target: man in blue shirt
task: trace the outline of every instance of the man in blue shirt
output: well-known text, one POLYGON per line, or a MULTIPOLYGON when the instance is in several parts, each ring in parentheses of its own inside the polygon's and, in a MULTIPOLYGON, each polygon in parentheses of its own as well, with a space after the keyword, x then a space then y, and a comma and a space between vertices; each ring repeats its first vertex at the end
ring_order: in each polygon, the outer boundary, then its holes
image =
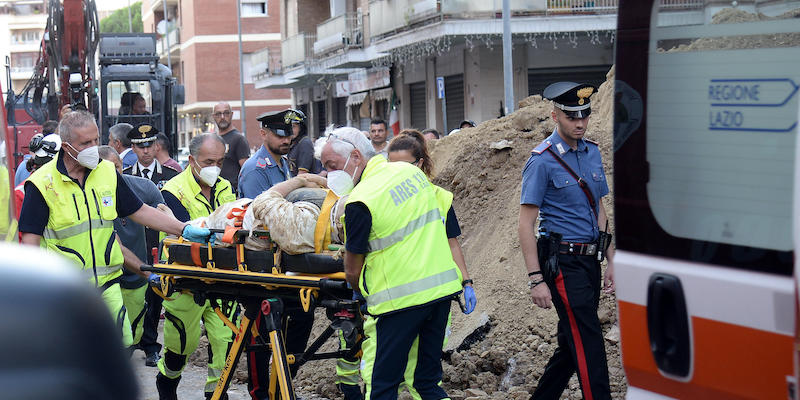
MULTIPOLYGON (((591 110, 589 96, 597 90, 591 85, 568 82, 558 82, 547 87, 542 95, 555 103, 551 115, 557 126, 552 135, 534 149, 523 171, 520 215, 519 220, 519 238, 529 278, 530 295, 535 304, 543 309, 554 305, 559 316, 558 333, 558 346, 546 367, 531 399, 558 399, 576 371, 585 398, 610 399, 608 371, 603 335, 597 313, 600 291, 601 258, 606 249, 597 241, 607 224, 607 216, 601 198, 609 192, 597 143, 584 138, 591 110), (539 240, 535 234, 536 218, 540 218, 539 240)), ((609 254, 604 286, 607 292, 614 291, 611 276, 613 265, 609 254)))
POLYGON ((290 178, 289 162, 283 157, 289 152, 292 133, 291 120, 286 120, 292 110, 287 110, 275 113, 264 113, 257 118, 262 126, 260 133, 263 139, 263 146, 244 163, 239 175, 238 189, 239 197, 254 198, 274 185, 290 178))

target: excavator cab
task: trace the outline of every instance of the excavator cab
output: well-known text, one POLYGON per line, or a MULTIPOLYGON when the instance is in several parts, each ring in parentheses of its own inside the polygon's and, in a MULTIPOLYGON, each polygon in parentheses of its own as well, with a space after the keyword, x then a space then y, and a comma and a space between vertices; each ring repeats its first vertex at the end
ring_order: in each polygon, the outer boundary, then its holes
POLYGON ((156 49, 156 38, 154 34, 101 34, 100 39, 100 121, 99 125, 103 144, 108 142, 108 131, 111 126, 123 122, 136 126, 144 124, 152 125, 165 134, 173 141, 171 148, 176 149, 176 133, 177 129, 176 106, 184 102, 184 88, 176 82, 169 68, 159 63, 159 58, 156 49))

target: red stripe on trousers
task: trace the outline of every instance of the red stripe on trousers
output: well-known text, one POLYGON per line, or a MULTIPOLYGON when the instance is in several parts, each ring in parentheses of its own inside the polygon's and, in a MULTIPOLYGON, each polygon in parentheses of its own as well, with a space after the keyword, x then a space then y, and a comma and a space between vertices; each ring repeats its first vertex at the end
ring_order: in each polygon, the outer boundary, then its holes
MULTIPOLYGON (((260 387, 260 383, 258 377, 257 363, 256 356, 256 352, 251 352, 252 357, 247 357, 250 364, 250 372, 249 376, 253 388, 250 392, 251 397, 254 399, 256 398, 256 392, 260 387)), ((254 322, 257 332, 261 322, 261 316, 259 315, 254 322)), ((251 335, 250 342, 251 346, 256 344, 256 338, 251 335)))
POLYGON ((555 285, 564 304, 568 317, 568 319, 573 338, 578 366, 578 374, 582 384, 585 398, 587 400, 593 400, 591 387, 589 382, 588 371, 584 350, 581 338, 575 318, 570 306, 564 282, 563 273, 560 273, 556 278, 555 285))

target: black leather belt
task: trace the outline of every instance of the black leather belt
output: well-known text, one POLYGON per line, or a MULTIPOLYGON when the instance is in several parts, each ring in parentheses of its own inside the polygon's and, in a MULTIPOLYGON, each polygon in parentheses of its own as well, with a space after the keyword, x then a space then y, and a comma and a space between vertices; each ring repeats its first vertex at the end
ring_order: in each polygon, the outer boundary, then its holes
POLYGON ((596 255, 597 251, 597 243, 580 243, 566 242, 562 241, 559 245, 559 254, 582 255, 591 256, 596 255))

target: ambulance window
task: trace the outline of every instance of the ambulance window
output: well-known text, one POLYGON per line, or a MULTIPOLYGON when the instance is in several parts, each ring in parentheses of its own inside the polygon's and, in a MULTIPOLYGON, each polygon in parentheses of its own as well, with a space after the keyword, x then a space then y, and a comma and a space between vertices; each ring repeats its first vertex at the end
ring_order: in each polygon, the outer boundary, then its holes
POLYGON ((800 80, 800 25, 794 17, 800 14, 800 8, 791 10, 786 3, 757 3, 748 9, 721 7, 717 4, 677 13, 664 7, 654 7, 648 54, 646 128, 646 159, 649 165, 649 177, 646 190, 650 208, 659 226, 670 235, 691 240, 775 251, 792 250, 792 210, 800 80))

